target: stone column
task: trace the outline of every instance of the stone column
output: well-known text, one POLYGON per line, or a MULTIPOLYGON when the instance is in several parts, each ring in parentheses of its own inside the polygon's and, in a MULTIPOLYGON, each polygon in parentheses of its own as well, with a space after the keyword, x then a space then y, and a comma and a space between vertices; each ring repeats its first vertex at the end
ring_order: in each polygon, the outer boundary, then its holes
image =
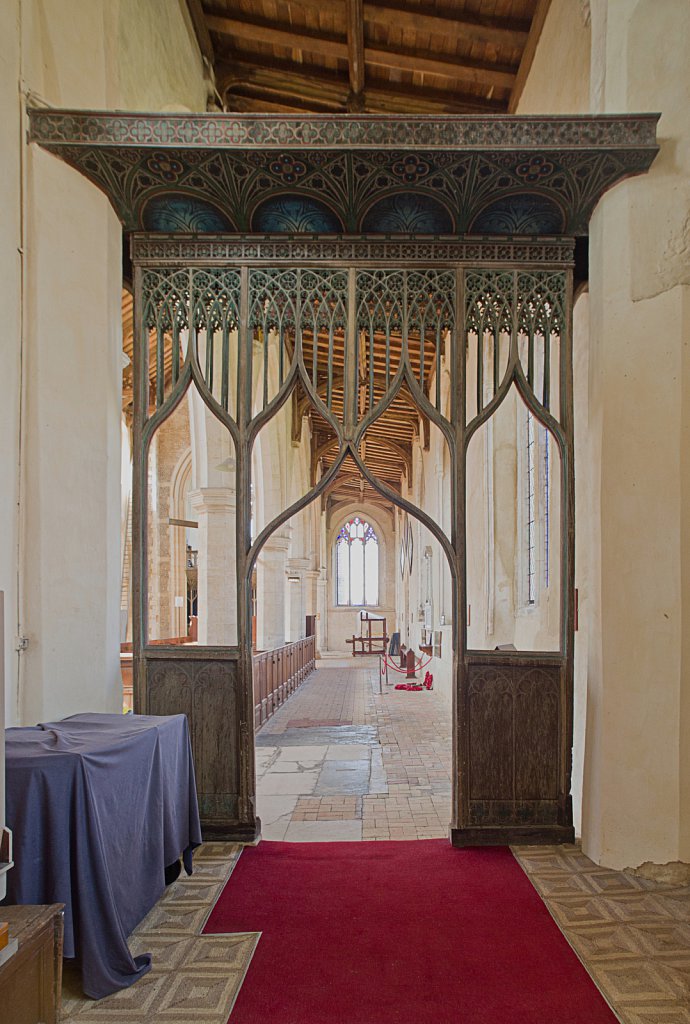
POLYGON ((317 619, 316 628, 317 638, 316 643, 318 656, 321 651, 326 651, 329 649, 328 640, 328 588, 329 582, 327 570, 322 569, 317 573, 316 586, 316 596, 317 602, 316 609, 317 619))
POLYGON ((271 535, 262 549, 257 562, 257 645, 260 650, 271 650, 284 645, 286 641, 286 595, 287 579, 286 575, 287 555, 290 543, 289 535, 280 533, 271 535))
POLYGON ((236 498, 235 489, 230 487, 207 487, 190 492, 191 508, 198 521, 198 642, 203 645, 232 645, 237 643, 237 593, 235 548, 236 498))
POLYGON ((306 589, 307 585, 306 572, 310 564, 309 558, 291 558, 286 561, 286 569, 288 582, 289 620, 288 638, 291 643, 305 637, 305 621, 307 602, 306 589))
POLYGON ((21 655, 19 717, 25 725, 86 711, 119 712, 123 706, 119 658, 121 562, 120 540, 121 298, 121 230, 107 200, 89 182, 33 145, 27 149, 27 201, 23 426, 20 558, 20 633, 28 639, 28 649, 21 655))

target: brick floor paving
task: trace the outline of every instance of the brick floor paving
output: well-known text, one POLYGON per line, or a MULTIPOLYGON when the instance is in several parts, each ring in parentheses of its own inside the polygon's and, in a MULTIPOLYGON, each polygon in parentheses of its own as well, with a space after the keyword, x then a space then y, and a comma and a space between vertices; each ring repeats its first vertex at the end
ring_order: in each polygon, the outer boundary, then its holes
POLYGON ((258 811, 263 823, 263 838, 295 840, 348 839, 386 840, 446 837, 449 828, 451 789, 451 723, 449 706, 436 691, 397 691, 391 686, 378 693, 378 660, 320 661, 320 667, 264 726, 257 740, 258 811))

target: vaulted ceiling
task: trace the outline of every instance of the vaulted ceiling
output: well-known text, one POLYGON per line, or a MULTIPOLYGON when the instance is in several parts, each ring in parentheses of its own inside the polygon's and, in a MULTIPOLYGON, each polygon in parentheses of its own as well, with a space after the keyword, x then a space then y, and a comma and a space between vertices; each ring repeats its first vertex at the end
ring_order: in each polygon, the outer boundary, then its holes
POLYGON ((396 113, 425 114, 464 113, 489 114, 515 111, 551 0, 284 0, 187 0, 204 57, 213 65, 219 96, 227 111, 248 112, 396 113))

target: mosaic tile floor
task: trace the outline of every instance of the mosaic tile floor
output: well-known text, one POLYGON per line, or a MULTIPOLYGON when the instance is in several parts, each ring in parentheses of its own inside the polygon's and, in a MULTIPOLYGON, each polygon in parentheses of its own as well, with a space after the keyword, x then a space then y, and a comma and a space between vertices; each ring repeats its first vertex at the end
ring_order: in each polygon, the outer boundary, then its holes
POLYGON ((690 1024, 690 886, 677 886, 649 881, 629 874, 598 867, 575 846, 556 847, 516 847, 513 851, 561 929, 604 996, 624 1024, 690 1024))
POLYGON ((257 736, 257 804, 264 839, 287 841, 329 841, 384 840, 447 837, 450 819, 451 724, 449 708, 437 691, 397 691, 391 686, 378 693, 378 659, 349 659, 324 661, 282 708, 268 721, 257 736))
POLYGON ((131 987, 97 1001, 83 997, 79 974, 74 965, 66 960, 63 981, 62 1024, 144 1024, 153 1020, 173 1024, 226 1024, 259 939, 259 933, 203 936, 201 931, 235 864, 241 848, 233 844, 214 843, 203 845, 195 854, 193 875, 189 878, 183 875, 167 889, 163 897, 135 930, 128 941, 133 954, 153 953, 152 970, 131 987))

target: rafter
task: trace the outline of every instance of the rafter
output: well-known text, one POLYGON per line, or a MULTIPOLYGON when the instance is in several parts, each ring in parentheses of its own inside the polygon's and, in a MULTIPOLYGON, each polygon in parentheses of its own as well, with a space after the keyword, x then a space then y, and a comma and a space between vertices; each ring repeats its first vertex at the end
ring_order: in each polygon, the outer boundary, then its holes
POLYGON ((363 109, 362 95, 364 90, 365 80, 363 0, 346 0, 348 60, 350 95, 348 99, 348 109, 353 112, 357 112, 363 109))
POLYGON ((237 112, 258 113, 262 112, 291 113, 326 113, 338 111, 342 111, 343 106, 331 104, 327 101, 321 102, 315 99, 292 96, 276 89, 266 89, 249 83, 226 93, 226 108, 237 112))
POLYGON ((341 75, 323 70, 311 69, 305 70, 304 65, 275 59, 267 60, 265 56, 236 51, 225 51, 217 67, 217 81, 221 95, 249 83, 268 91, 281 90, 284 94, 310 100, 320 98, 325 102, 333 102, 345 110, 349 89, 349 82, 341 75))
MULTIPOLYGON (((394 27, 423 32, 450 38, 460 38, 471 43, 479 43, 508 48, 520 48, 525 45, 530 29, 530 21, 514 18, 474 14, 466 11, 456 14, 440 11, 429 5, 412 7, 403 0, 378 0, 363 4, 363 22, 369 26, 394 27)), ((333 14, 337 20, 343 19, 343 0, 290 0, 291 5, 307 10, 326 11, 333 14)))
MULTIPOLYGON (((247 110, 260 110, 261 97, 272 103, 283 103, 286 109, 298 111, 318 109, 324 111, 346 111, 349 91, 347 82, 343 77, 326 73, 309 74, 287 61, 272 61, 272 66, 228 60, 219 66, 219 93, 231 97, 245 97, 254 101, 247 110)), ((498 112, 504 109, 504 104, 497 100, 487 100, 480 97, 433 89, 420 89, 402 84, 388 85, 370 83, 363 93, 364 109, 373 114, 399 113, 412 114, 475 114, 479 112, 498 112)), ((243 61, 247 61, 247 54, 242 54, 243 61)))
POLYGON ((278 99, 270 97, 260 94, 247 96, 233 93, 228 102, 228 109, 240 113, 296 113, 301 114, 311 112, 318 113, 313 104, 309 105, 296 99, 292 102, 282 102, 278 99))
POLYGON ((368 64, 396 70, 430 74, 450 80, 467 82, 473 85, 498 86, 511 89, 518 69, 510 66, 500 66, 467 58, 428 56, 416 50, 384 48, 365 46, 365 59, 368 64))
POLYGON ((515 19, 476 15, 465 12, 455 16, 442 13, 429 6, 410 6, 403 2, 389 2, 385 0, 377 0, 376 4, 367 4, 364 12, 365 22, 388 27, 392 26, 451 37, 458 37, 472 41, 507 47, 520 47, 524 45, 530 28, 529 22, 515 19))
POLYGON ((252 42, 284 47, 291 50, 299 50, 331 57, 335 57, 346 61, 348 57, 348 47, 346 42, 339 38, 301 28, 297 31, 287 24, 277 25, 272 21, 234 17, 223 15, 207 14, 206 19, 209 29, 224 35, 252 42))
MULTIPOLYGON (((466 58, 430 56, 417 50, 363 45, 364 63, 400 71, 428 73, 454 81, 512 88, 518 68, 466 58)), ((350 44, 338 37, 302 28, 298 30, 286 24, 278 25, 272 21, 207 14, 207 23, 210 29, 223 35, 244 41, 283 47, 293 50, 350 61, 351 49, 350 44)))

